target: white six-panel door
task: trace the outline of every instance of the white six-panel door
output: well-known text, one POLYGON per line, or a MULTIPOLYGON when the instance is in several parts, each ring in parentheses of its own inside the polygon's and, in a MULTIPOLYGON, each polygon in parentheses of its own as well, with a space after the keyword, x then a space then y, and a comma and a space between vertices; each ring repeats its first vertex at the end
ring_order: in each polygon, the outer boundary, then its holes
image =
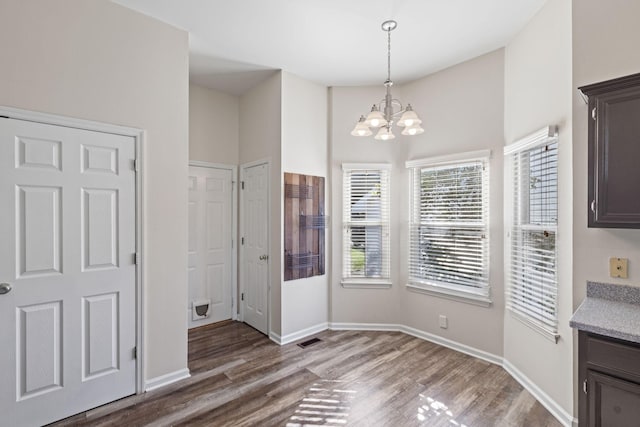
POLYGON ((11 290, 0 297, 0 424, 14 426, 41 425, 135 393, 136 367, 134 356, 136 323, 135 210, 135 140, 129 137, 11 119, 0 118, 0 284, 0 292, 11 290))
POLYGON ((243 320, 247 323, 263 333, 268 334, 268 309, 269 269, 268 265, 269 243, 269 205, 268 201, 269 193, 269 167, 267 163, 242 168, 243 189, 241 190, 242 204, 242 225, 244 241, 242 245, 242 296, 243 320))
POLYGON ((189 300, 188 309, 189 327, 195 327, 232 318, 232 241, 233 237, 232 216, 232 195, 233 171, 228 169, 189 166, 189 200, 188 204, 189 226, 188 253, 189 300), (209 316, 193 320, 193 301, 210 301, 209 316))

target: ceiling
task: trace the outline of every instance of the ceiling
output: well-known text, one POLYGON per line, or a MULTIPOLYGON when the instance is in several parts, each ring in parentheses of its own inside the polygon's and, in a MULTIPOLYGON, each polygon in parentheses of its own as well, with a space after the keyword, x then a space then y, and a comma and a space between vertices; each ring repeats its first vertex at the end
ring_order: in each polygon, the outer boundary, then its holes
POLYGON ((206 0, 112 0, 115 2, 185 30, 190 33, 190 77, 193 82, 238 96, 279 69, 328 86, 350 86, 380 84, 386 79, 387 35, 380 27, 384 20, 395 19, 399 27, 391 33, 391 75, 395 83, 407 82, 499 48, 505 46, 510 40, 542 6, 545 0, 206 0))

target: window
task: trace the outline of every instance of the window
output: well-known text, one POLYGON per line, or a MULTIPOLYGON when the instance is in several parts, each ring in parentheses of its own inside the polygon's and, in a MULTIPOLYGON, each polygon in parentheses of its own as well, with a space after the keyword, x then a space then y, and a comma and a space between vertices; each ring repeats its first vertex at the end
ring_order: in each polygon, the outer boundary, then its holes
POLYGON ((384 164, 371 165, 343 164, 343 285, 379 285, 390 285, 390 256, 389 233, 390 211, 389 200, 389 175, 390 165, 384 164))
POLYGON ((409 287, 461 297, 466 300, 474 300, 485 305, 489 305, 488 256, 488 169, 489 151, 482 151, 438 158, 406 162, 412 173, 411 214, 409 229, 409 287))
POLYGON ((507 307, 519 318, 551 338, 557 339, 557 312, 556 235, 558 219, 558 143, 555 128, 551 127, 542 130, 505 148, 505 152, 512 174, 512 215, 507 246, 509 250, 509 260, 507 298, 507 307))

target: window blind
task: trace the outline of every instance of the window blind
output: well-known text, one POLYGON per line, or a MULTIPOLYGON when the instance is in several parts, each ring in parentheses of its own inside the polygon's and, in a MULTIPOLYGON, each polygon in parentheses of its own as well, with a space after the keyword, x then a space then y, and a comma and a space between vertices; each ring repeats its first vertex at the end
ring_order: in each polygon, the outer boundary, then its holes
POLYGON ((508 308, 541 331, 557 338, 558 329, 557 310, 557 259, 556 238, 558 218, 558 148, 557 135, 552 138, 542 135, 539 141, 515 150, 504 150, 510 158, 513 182, 512 194, 513 208, 510 232, 510 262, 508 274, 507 301, 508 308))
POLYGON ((488 158, 483 158, 454 162, 442 165, 412 167, 412 184, 409 261, 409 282, 414 285, 433 285, 487 297, 489 293, 488 272, 488 158))
POLYGON ((377 167, 361 168, 357 165, 343 165, 343 280, 347 281, 361 279, 390 281, 390 257, 389 228, 390 216, 389 193, 389 172, 388 165, 381 165, 377 167))

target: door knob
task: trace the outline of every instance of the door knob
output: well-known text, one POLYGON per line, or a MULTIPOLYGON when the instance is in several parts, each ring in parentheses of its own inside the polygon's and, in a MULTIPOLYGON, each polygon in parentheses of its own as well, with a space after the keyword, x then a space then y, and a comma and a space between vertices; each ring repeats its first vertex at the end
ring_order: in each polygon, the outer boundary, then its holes
POLYGON ((8 283, 0 283, 0 295, 6 294, 8 293, 12 290, 12 286, 8 283))

